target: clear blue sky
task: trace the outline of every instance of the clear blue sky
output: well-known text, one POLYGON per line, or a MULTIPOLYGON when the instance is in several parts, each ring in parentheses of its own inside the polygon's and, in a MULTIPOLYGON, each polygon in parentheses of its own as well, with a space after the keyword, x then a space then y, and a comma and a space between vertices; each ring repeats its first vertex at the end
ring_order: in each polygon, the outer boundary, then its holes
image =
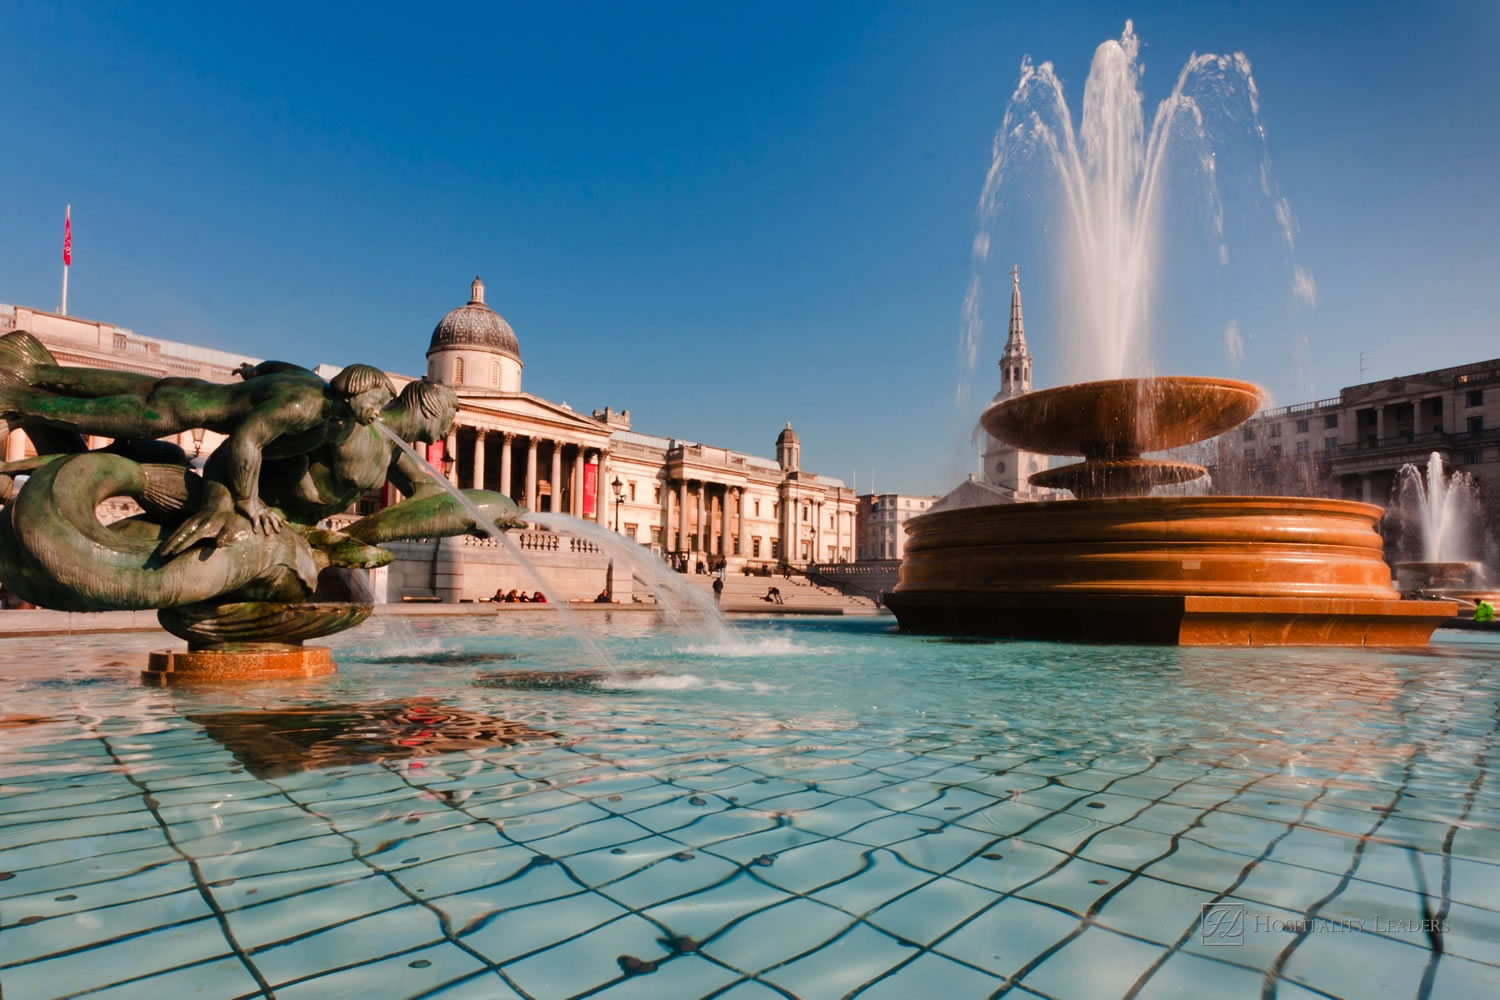
MULTIPOLYGON (((1163 98, 1190 52, 1243 50, 1253 62, 1276 181, 1299 217, 1296 261, 1316 277, 1320 301, 1310 310, 1293 302, 1263 209, 1225 194, 1240 240, 1228 278, 1162 283, 1161 369, 1256 378, 1284 402, 1331 394, 1358 380, 1360 350, 1373 351, 1370 379, 1499 356, 1500 252, 1499 6, 1490 0, 1430 4, 1164 3, 1071 7, 1035 3, 564 5, 424 6, 8 3, 0 7, 7 71, 0 104, 1 164, 0 302, 56 307, 63 204, 73 203, 75 252, 69 311, 168 338, 305 363, 362 361, 417 374, 433 323, 465 298, 475 272, 521 340, 527 390, 573 406, 630 408, 636 429, 768 454, 785 421, 801 432, 804 466, 885 490, 942 492, 969 469, 971 412, 955 412, 956 353, 976 202, 993 138, 1024 54, 1056 63, 1077 113, 1093 49, 1132 19, 1143 42, 1148 106, 1163 98), (1231 318, 1245 335, 1245 360, 1230 366, 1220 336, 1231 318)), ((1052 342, 1058 285, 1043 233, 1020 223, 997 231, 977 399, 994 392, 1006 314, 999 273, 1019 263, 1038 385, 1063 377, 1052 342)))

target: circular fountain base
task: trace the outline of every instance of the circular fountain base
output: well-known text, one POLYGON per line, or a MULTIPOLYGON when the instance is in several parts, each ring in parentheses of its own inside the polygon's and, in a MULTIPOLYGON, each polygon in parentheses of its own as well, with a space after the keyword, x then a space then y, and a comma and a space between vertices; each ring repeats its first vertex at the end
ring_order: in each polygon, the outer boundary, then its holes
POLYGON ((149 653, 148 668, 140 675, 148 685, 211 684, 296 679, 333 674, 337 669, 329 648, 320 646, 295 646, 277 648, 230 650, 159 650, 149 653))
POLYGON ((1423 645, 1436 627, 1455 615, 1456 605, 1445 601, 1403 601, 1393 586, 1376 528, 1381 508, 1357 502, 1308 498, 1203 496, 1109 499, 987 506, 928 514, 908 522, 909 537, 897 587, 885 597, 903 629, 920 632, 957 632, 1024 638, 1196 645, 1423 645))

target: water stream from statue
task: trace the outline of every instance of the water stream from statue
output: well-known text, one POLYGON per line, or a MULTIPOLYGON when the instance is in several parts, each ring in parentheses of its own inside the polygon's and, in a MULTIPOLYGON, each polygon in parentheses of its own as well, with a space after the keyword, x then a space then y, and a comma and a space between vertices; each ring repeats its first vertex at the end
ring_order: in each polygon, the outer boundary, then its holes
POLYGON ((740 644, 741 640, 711 596, 685 579, 634 541, 595 523, 560 513, 529 513, 524 516, 528 522, 553 530, 577 535, 596 544, 630 573, 649 587, 668 624, 680 630, 696 633, 698 637, 711 643, 733 646, 740 644))
MULTIPOLYGON (((516 544, 459 489, 437 470, 420 454, 383 422, 377 421, 374 426, 417 463, 435 483, 449 493, 474 520, 477 526, 502 546, 526 575, 533 590, 545 592, 551 586, 516 544)), ((614 670, 614 663, 602 647, 590 634, 564 600, 555 598, 550 603, 571 635, 583 648, 595 666, 601 669, 614 670)))

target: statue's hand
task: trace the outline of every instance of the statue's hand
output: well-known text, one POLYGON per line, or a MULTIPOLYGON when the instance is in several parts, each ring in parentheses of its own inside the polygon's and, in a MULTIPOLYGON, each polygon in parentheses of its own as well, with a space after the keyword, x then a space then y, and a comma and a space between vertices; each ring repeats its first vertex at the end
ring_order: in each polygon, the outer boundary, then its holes
POLYGON ((256 496, 243 500, 236 500, 235 507, 249 522, 253 531, 266 535, 279 532, 284 521, 282 515, 276 510, 265 505, 256 496))
POLYGON ((184 552, 201 543, 217 546, 231 542, 242 529, 238 527, 234 509, 206 508, 188 518, 162 545, 159 551, 164 558, 169 558, 184 552))

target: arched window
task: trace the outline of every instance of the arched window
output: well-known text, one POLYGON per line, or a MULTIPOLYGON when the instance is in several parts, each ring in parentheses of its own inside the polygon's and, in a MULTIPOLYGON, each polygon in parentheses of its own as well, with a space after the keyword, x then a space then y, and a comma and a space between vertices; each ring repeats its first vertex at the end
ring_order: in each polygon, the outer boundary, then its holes
POLYGON ((498 387, 500 379, 500 366, 497 360, 491 363, 490 376, 490 383, 492 387, 498 387))
POLYGON ((464 359, 460 357, 456 359, 455 368, 455 385, 462 385, 464 381, 464 359))

